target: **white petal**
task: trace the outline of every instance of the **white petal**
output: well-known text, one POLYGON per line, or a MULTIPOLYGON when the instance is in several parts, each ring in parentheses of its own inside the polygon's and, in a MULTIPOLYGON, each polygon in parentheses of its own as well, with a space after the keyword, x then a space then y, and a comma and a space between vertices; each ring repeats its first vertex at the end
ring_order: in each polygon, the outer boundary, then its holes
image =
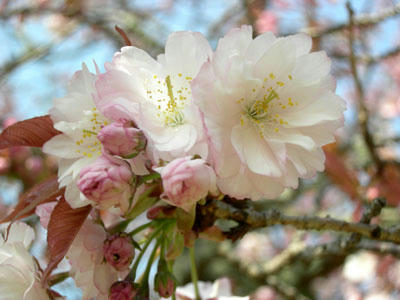
POLYGON ((317 171, 323 171, 324 168, 325 156, 322 150, 319 148, 311 152, 296 146, 289 146, 287 152, 288 150, 288 156, 294 165, 296 169, 299 173, 301 177, 307 177, 314 176, 317 171))
POLYGON ((278 162, 265 140, 259 136, 254 128, 238 125, 233 128, 231 137, 232 139, 232 143, 240 157, 246 162, 249 169, 253 172, 263 175, 276 177, 280 177, 282 173, 278 162))
POLYGON ((243 26, 239 28, 235 28, 228 32, 224 37, 219 40, 216 52, 220 52, 228 59, 233 55, 238 55, 243 56, 248 47, 252 40, 252 27, 247 25, 243 25, 243 26))
POLYGON ((119 52, 115 55, 112 63, 106 65, 107 71, 113 68, 116 68, 127 72, 133 74, 138 71, 143 69, 147 70, 151 70, 152 72, 157 73, 161 72, 161 65, 156 61, 147 53, 141 49, 131 46, 126 47, 122 47, 121 52, 119 52))
POLYGON ((283 38, 278 38, 265 52, 254 66, 253 74, 258 78, 264 80, 271 72, 278 79, 282 78, 286 78, 287 76, 295 66, 296 56, 296 50, 294 42, 296 40, 283 38))
POLYGON ((204 62, 212 55, 212 50, 206 38, 201 33, 185 31, 173 32, 168 38, 165 47, 165 59, 167 72, 181 73, 187 76, 195 76, 204 62))
POLYGON ((286 120, 290 126, 309 126, 314 125, 320 122, 341 119, 343 116, 343 112, 345 109, 345 103, 342 98, 331 92, 327 92, 318 99, 310 103, 304 107, 300 110, 291 112, 289 111, 285 112, 284 116, 286 120))
POLYGON ((65 198, 68 203, 73 209, 85 206, 93 203, 89 200, 84 198, 80 191, 74 182, 69 185, 66 188, 65 194, 65 198))
POLYGON ((300 34, 297 34, 285 37, 285 38, 290 40, 293 46, 296 51, 296 57, 298 57, 309 52, 310 52, 312 45, 312 40, 310 36, 306 34, 302 33, 298 33, 300 34))
POLYGON ((33 229, 33 228, 22 222, 16 222, 11 225, 11 226, 8 237, 7 242, 11 243, 16 242, 22 242, 25 247, 28 248, 34 239, 35 237, 35 233, 33 229))
POLYGON ((302 133, 299 129, 289 128, 282 128, 277 132, 275 132, 275 131, 271 129, 267 134, 267 140, 272 140, 272 141, 298 145, 308 150, 312 150, 314 149, 316 145, 314 141, 309 137, 303 134, 302 133))
POLYGON ((74 142, 71 138, 64 134, 60 134, 55 136, 44 144, 42 149, 45 153, 68 159, 81 157, 81 154, 76 152, 76 150, 80 150, 80 149, 74 142))
POLYGON ((250 43, 245 55, 247 60, 251 61, 252 63, 256 63, 261 57, 265 52, 272 44, 276 39, 276 38, 272 32, 267 32, 258 36, 250 43))
POLYGON ((310 85, 315 83, 319 81, 324 77, 328 75, 331 66, 331 62, 324 51, 318 51, 320 52, 315 52, 298 57, 295 67, 292 73, 293 78, 302 85, 310 85))

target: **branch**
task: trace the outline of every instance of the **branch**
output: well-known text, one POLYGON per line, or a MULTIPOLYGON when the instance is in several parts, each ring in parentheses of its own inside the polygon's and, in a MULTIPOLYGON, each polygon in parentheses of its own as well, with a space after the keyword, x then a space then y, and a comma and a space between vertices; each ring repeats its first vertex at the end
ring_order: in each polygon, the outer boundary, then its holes
POLYGON ((48 54, 51 50, 53 46, 53 44, 49 44, 49 45, 42 46, 35 48, 31 48, 29 49, 18 57, 12 59, 4 64, 0 69, 0 81, 4 79, 5 76, 13 71, 21 65, 29 61, 36 59, 38 59, 48 54))
POLYGON ((354 41, 353 30, 355 22, 354 21, 354 14, 349 1, 346 4, 349 16, 349 36, 348 34, 350 52, 349 59, 351 71, 354 83, 356 88, 358 104, 359 108, 358 118, 359 124, 361 128, 361 132, 364 138, 365 143, 370 154, 372 160, 377 169, 378 175, 383 166, 377 153, 374 143, 373 138, 368 129, 369 117, 368 111, 364 104, 364 90, 360 79, 358 74, 355 55, 354 52, 354 41))
MULTIPOLYGON (((284 215, 276 210, 272 209, 261 212, 256 211, 249 201, 241 201, 245 207, 237 208, 232 204, 217 200, 209 199, 205 205, 198 205, 197 213, 201 215, 196 219, 207 218, 207 226, 211 223, 209 218, 218 219, 224 219, 237 221, 240 224, 237 229, 240 235, 250 230, 277 225, 288 225, 300 230, 319 230, 317 231, 327 230, 346 233, 354 233, 359 234, 363 237, 371 239, 396 243, 400 245, 400 229, 395 227, 386 229, 374 224, 354 223, 344 221, 330 218, 329 216, 324 218, 313 216, 290 216, 284 215)), ((197 224, 198 228, 203 228, 201 225, 197 224)))
MULTIPOLYGON (((379 63, 384 60, 400 54, 400 47, 396 47, 380 55, 375 56, 367 55, 359 56, 355 57, 356 62, 366 64, 367 66, 371 66, 376 64, 379 63)), ((336 59, 348 59, 348 54, 340 53, 335 52, 337 53, 330 53, 329 56, 336 59)))
MULTIPOLYGON (((396 16, 400 13, 400 3, 392 7, 387 9, 385 9, 380 12, 372 14, 362 14, 354 19, 353 26, 358 27, 365 27, 370 25, 374 25, 387 19, 396 16)), ((350 27, 348 23, 342 23, 334 26, 323 29, 313 28, 308 28, 305 32, 315 38, 334 33, 346 29, 350 27)))
POLYGON ((274 276, 270 276, 272 277, 267 278, 266 282, 267 286, 269 286, 275 290, 276 292, 285 297, 285 299, 292 300, 309 300, 311 299, 303 295, 294 287, 288 284, 274 276))

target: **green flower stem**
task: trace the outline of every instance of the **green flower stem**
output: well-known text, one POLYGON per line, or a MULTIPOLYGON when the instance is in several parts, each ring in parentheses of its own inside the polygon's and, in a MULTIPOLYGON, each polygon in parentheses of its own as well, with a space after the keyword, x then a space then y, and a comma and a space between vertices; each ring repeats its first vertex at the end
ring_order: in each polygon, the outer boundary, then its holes
POLYGON ((151 268, 152 265, 156 256, 158 248, 159 248, 160 244, 162 241, 162 239, 159 239, 154 247, 152 252, 150 256, 147 264, 146 269, 142 276, 141 282, 147 283, 148 281, 148 279, 151 268))
POLYGON ((145 245, 143 246, 142 250, 136 260, 130 272, 127 277, 128 278, 133 281, 135 280, 137 267, 138 267, 139 263, 145 252, 151 243, 153 239, 159 235, 159 234, 163 229, 163 227, 161 226, 157 229, 156 229, 148 239, 145 245))
POLYGON ((132 231, 128 233, 128 235, 133 236, 139 232, 145 229, 154 224, 154 223, 152 220, 151 222, 144 224, 136 228, 132 231))
MULTIPOLYGON (((174 261, 171 261, 167 260, 167 266, 170 273, 171 271, 171 275, 173 272, 173 268, 172 270, 173 262, 174 261)), ((176 300, 175 290, 172 295, 172 300, 176 300)))
POLYGON ((194 287, 195 294, 196 300, 201 300, 201 299, 198 287, 198 276, 196 267, 195 256, 195 251, 194 246, 189 248, 190 259, 191 265, 191 274, 192 280, 194 287))

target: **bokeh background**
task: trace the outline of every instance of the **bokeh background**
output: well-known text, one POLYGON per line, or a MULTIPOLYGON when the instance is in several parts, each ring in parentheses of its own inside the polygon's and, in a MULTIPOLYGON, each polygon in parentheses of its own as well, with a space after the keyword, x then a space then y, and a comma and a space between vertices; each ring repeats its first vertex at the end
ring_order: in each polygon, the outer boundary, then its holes
MULTIPOLYGON (((354 26, 349 26, 349 11, 344 0, 80 0, 0 0, 0 124, 3 129, 19 120, 47 114, 54 98, 65 95, 69 79, 85 62, 94 73, 96 63, 101 70, 125 42, 114 29, 115 24, 124 30, 134 45, 147 51, 153 56, 163 52, 163 45, 171 31, 189 30, 203 32, 214 48, 219 38, 232 28, 245 24, 252 24, 256 35, 269 30, 280 36, 304 31, 313 37, 314 51, 325 50, 332 59, 332 73, 337 81, 337 93, 347 101, 348 106, 345 116, 345 127, 337 132, 338 142, 325 148, 327 158, 326 171, 309 180, 303 180, 297 191, 288 190, 278 199, 257 202, 257 209, 275 208, 287 214, 329 216, 350 221, 359 221, 365 206, 376 197, 385 197, 388 203, 379 218, 372 220, 385 226, 399 224, 400 182, 400 1, 388 0, 354 0, 349 2, 354 11, 354 26), (351 67, 351 61, 356 67, 358 74, 351 67)), ((291 299, 328 299, 375 300, 400 299, 400 250, 398 246, 362 240, 350 249, 323 252, 321 245, 339 243, 345 238, 338 234, 300 231, 287 227, 277 226, 246 234, 240 241, 216 243, 199 239, 196 247, 200 280, 211 281, 224 276, 232 280, 235 293, 239 295, 251 295, 256 300, 291 299)), ((57 166, 54 158, 43 155, 39 149, 15 148, 0 151, 0 215, 5 213, 17 200, 20 193, 57 172, 57 166)), ((190 281, 187 256, 183 255, 176 263, 176 272, 180 285, 190 281)), ((40 238, 32 250, 46 264, 45 232, 37 226, 37 233, 40 238)), ((80 299, 79 290, 74 287, 72 279, 58 285, 58 290, 67 295, 67 299, 80 299)), ((228 228, 233 225, 226 222, 218 225, 228 228)), ((38 221, 33 218, 28 221, 34 225, 38 221)))

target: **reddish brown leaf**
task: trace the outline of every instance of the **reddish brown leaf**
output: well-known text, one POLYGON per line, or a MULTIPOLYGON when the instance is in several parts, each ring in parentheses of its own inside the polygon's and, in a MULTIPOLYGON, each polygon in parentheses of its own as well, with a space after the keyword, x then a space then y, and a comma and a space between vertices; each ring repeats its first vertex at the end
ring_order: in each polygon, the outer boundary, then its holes
POLYGON ((388 205, 394 206, 398 206, 400 202, 399 196, 400 194, 400 170, 399 166, 395 163, 387 163, 384 167, 382 172, 380 176, 374 177, 367 191, 367 197, 371 200, 376 197, 385 197, 387 201, 388 205))
POLYGON ((64 193, 64 189, 59 190, 57 176, 54 176, 39 184, 33 187, 28 191, 21 196, 18 203, 12 212, 7 216, 0 221, 2 223, 17 220, 29 216, 34 213, 36 207, 40 204, 56 200, 56 198, 64 193))
POLYGON ((48 277, 52 271, 64 257, 78 232, 86 219, 91 209, 91 206, 87 206, 75 209, 72 209, 66 201, 64 197, 62 197, 52 212, 48 226, 47 240, 50 256, 49 263, 43 274, 42 282, 45 284, 48 277))
POLYGON ((3 149, 15 146, 24 146, 41 147, 43 144, 54 136, 61 133, 53 127, 53 123, 49 115, 42 116, 33 118, 18 122, 10 126, 5 128, 0 135, 0 149, 3 149))
POLYGON ((325 167, 325 171, 327 175, 332 181, 335 184, 342 190, 350 196, 353 200, 357 201, 359 200, 359 196, 358 192, 359 184, 357 177, 354 171, 349 169, 345 164, 342 158, 338 154, 336 150, 334 145, 324 146, 324 150, 326 158, 325 167))

